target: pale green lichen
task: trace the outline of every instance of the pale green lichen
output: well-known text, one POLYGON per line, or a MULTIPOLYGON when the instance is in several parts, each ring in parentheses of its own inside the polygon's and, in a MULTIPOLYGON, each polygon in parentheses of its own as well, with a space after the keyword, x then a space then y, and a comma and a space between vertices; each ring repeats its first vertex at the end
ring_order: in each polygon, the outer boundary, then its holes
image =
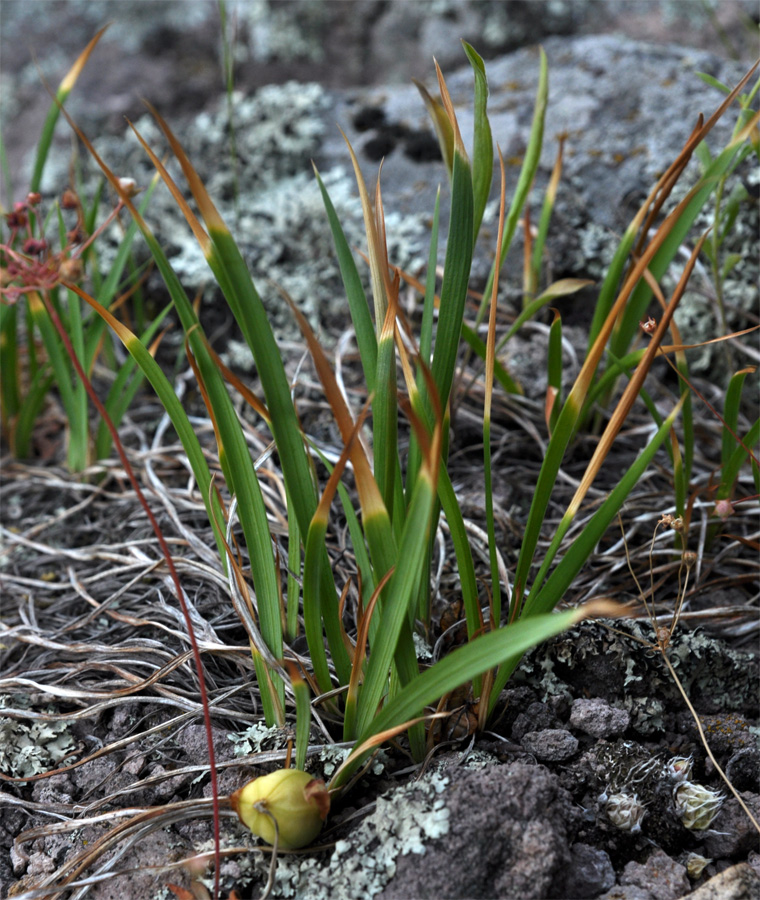
MULTIPOLYGON (((513 685, 529 683, 543 702, 553 697, 572 699, 576 695, 563 676, 563 671, 574 672, 573 679, 587 679, 589 689, 601 691, 599 695, 629 712, 633 729, 643 735, 659 732, 664 726, 664 715, 669 703, 681 703, 679 692, 658 653, 651 653, 654 636, 648 623, 616 621, 606 628, 600 623, 585 623, 548 642, 527 655, 513 677, 513 685)), ((742 710, 754 701, 754 680, 747 677, 747 670, 754 671, 755 664, 750 655, 729 649, 702 632, 676 630, 668 649, 668 656, 688 695, 710 698, 715 707, 726 712, 742 710)))
POLYGON ((350 752, 350 748, 341 748, 333 746, 325 746, 320 752, 318 759, 319 763, 319 767, 325 778, 331 777, 334 773, 345 760, 350 752))
POLYGON ((258 62, 268 62, 274 60, 286 61, 302 58, 318 61, 324 58, 324 47, 320 39, 321 34, 330 24, 329 11, 320 0, 298 0, 288 5, 268 0, 247 0, 243 3, 237 3, 234 8, 240 18, 240 23, 247 26, 249 34, 246 44, 237 43, 238 57, 248 54, 258 62))
MULTIPOLYGON (((220 102, 215 112, 203 112, 187 124, 171 123, 237 243, 260 292, 275 332, 282 337, 298 337, 291 312, 274 285, 284 288, 315 329, 325 325, 332 334, 335 322, 348 323, 348 308, 324 204, 309 161, 317 155, 325 130, 325 112, 330 100, 321 85, 290 82, 283 85, 269 85, 248 96, 236 92, 232 98, 237 164, 229 159, 229 137, 226 107, 220 102)), ((154 230, 183 286, 190 292, 202 291, 206 301, 217 300, 218 290, 204 256, 171 195, 161 186, 153 195, 145 218, 154 230)), ((389 258, 394 264, 417 273, 425 263, 429 233, 422 216, 401 216, 390 208, 385 211, 389 258)), ((355 179, 340 165, 321 174, 350 247, 366 247, 363 220, 355 179)), ((116 174, 135 177, 140 185, 148 185, 153 167, 131 132, 124 139, 103 138, 95 144, 116 174)), ((136 124, 147 143, 160 154, 166 143, 152 118, 144 116, 136 124)), ((101 266, 106 269, 114 258, 121 233, 115 227, 108 234, 112 243, 100 241, 101 266)), ((170 161, 168 168, 182 184, 176 162, 170 161)), ((368 289, 366 265, 356 259, 368 289)))
POLYGON ((594 222, 589 222, 581 230, 579 234, 580 246, 583 261, 582 266, 592 278, 599 280, 604 278, 613 259, 619 240, 610 230, 594 222))
POLYGON ((228 366, 238 370, 249 372, 253 369, 255 364, 252 352, 248 345, 243 341, 230 338, 227 341, 225 351, 219 354, 224 363, 228 366))
POLYGON ((415 632, 413 634, 413 638, 417 660, 424 661, 431 660, 433 656, 432 652, 432 648, 429 642, 421 635, 415 632))
MULTIPOLYGON (((351 753, 352 747, 339 747, 332 745, 325 745, 316 756, 310 757, 307 767, 309 771, 317 777, 321 777, 327 782, 351 753)), ((374 775, 380 775, 385 770, 388 759, 387 753, 381 748, 372 760, 369 766, 368 772, 374 775)))
POLYGON ((264 751, 271 751, 285 748, 287 744, 288 733, 283 729, 276 726, 268 727, 262 722, 257 722, 240 732, 231 733, 226 736, 234 745, 233 753, 237 756, 246 756, 264 751))
MULTIPOLYGON (((40 774, 55 768, 75 750, 75 742, 68 730, 68 723, 58 720, 30 720, 24 721, 8 717, 0 717, 0 771, 11 777, 24 778, 40 774)), ((8 697, 0 697, 0 708, 18 704, 11 704, 8 697)), ((52 716, 55 711, 51 708, 43 711, 52 716)))
POLYGON ((465 760, 460 764, 462 768, 469 771, 476 771, 491 767, 496 763, 496 759, 492 753, 475 749, 466 754, 465 760))
MULTIPOLYGON (((327 865, 312 857, 287 856, 279 858, 274 889, 274 896, 304 900, 329 900, 334 897, 363 899, 377 895, 395 874, 397 858, 411 853, 424 854, 426 842, 445 836, 449 830, 449 812, 442 794, 450 779, 433 771, 414 783, 403 786, 378 799, 374 811, 355 827, 347 838, 337 842, 327 865)), ((263 878, 268 861, 256 857, 254 863, 263 878)))

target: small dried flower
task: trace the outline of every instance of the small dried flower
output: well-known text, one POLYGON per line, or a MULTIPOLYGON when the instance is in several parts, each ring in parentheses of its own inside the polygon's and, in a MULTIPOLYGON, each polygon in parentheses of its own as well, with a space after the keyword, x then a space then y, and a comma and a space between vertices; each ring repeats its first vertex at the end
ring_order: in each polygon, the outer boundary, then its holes
POLYGON ((73 209, 75 210, 79 208, 79 200, 76 193, 70 189, 66 189, 63 193, 60 204, 63 209, 73 209))
POLYGON ((676 808, 684 827, 691 830, 702 831, 708 829, 724 803, 724 796, 720 793, 687 781, 675 787, 674 796, 676 808))
POLYGON ((42 195, 38 192, 31 192, 27 194, 26 203, 29 206, 33 207, 39 204, 42 199, 42 195))
POLYGON ((14 204, 14 210, 5 214, 6 224, 13 229, 18 229, 26 226, 28 222, 28 218, 25 209, 25 204, 18 202, 14 204))
POLYGON ((735 512, 734 507, 730 500, 726 499, 721 499, 716 502, 715 507, 715 514, 725 521, 727 519, 735 512))
POLYGON ((138 187, 135 179, 128 177, 123 177, 118 179, 118 182, 121 189, 130 199, 140 192, 142 189, 138 187))
POLYGON ((86 240, 87 236, 81 224, 78 224, 66 233, 66 238, 69 245, 83 244, 86 240))
POLYGON ((672 636, 670 627, 661 626, 656 629, 656 639, 659 645, 662 649, 666 649, 669 645, 671 637, 672 636))
POLYGON ((687 875, 693 880, 697 880, 702 874, 706 866, 710 864, 713 860, 700 855, 696 853, 690 853, 686 862, 687 875))
POLYGON ((24 253, 30 255, 37 255, 45 251, 48 245, 44 239, 30 238, 24 242, 22 249, 24 253))
POLYGON ((656 327, 656 320, 650 316, 644 321, 640 323, 640 325, 643 331, 648 334, 652 334, 656 327))
POLYGON ((324 782, 298 769, 281 769, 253 780, 231 795, 231 804, 241 821, 255 834, 271 845, 275 843, 275 819, 277 824, 278 845, 284 849, 296 849, 311 843, 318 835, 329 810, 330 798, 324 782))
POLYGON ((636 794, 621 793, 609 795, 605 805, 605 812, 610 822, 620 830, 635 834, 641 832, 641 823, 644 817, 646 810, 636 794))
POLYGON ((692 756, 688 757, 672 757, 666 764, 666 774, 678 782, 682 782, 688 779, 691 775, 693 764, 692 756))

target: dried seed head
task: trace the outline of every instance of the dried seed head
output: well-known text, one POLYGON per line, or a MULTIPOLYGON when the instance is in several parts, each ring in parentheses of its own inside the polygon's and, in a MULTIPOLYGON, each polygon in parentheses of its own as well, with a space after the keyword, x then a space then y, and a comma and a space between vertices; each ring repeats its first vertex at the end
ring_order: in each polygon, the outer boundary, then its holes
POLYGON ((658 521, 658 525, 662 525, 669 527, 678 532, 682 532, 684 527, 683 517, 679 516, 674 516, 669 513, 664 513, 658 521))
POLYGON ((693 567, 697 560, 697 554, 693 551, 685 551, 683 555, 683 561, 687 568, 690 569, 693 567))
POLYGON ((47 243, 44 239, 30 238, 23 243, 22 249, 25 254, 35 256, 47 249, 47 243))
POLYGON ((708 829, 718 813, 724 802, 724 795, 720 793, 687 781, 675 787, 674 796, 676 808, 684 827, 691 830, 702 831, 708 829))
POLYGON ((715 505, 715 514, 725 521, 728 518, 735 512, 734 507, 730 500, 726 499, 722 499, 717 501, 715 505))
POLYGON ((118 182, 121 189, 130 199, 140 192, 142 189, 138 187, 135 179, 128 177, 123 177, 118 179, 118 182))
POLYGON ((656 629, 656 638, 658 645, 665 650, 669 645, 671 637, 671 631, 669 627, 661 626, 656 629))
POLYGON ((690 853, 686 862, 687 873, 690 879, 697 880, 702 874, 706 866, 710 864, 713 860, 700 855, 696 853, 690 853))
POLYGON ((81 225, 82 224, 77 224, 74 228, 70 229, 66 234, 67 241, 69 245, 80 244, 84 243, 86 241, 87 237, 86 233, 81 225))
POLYGON ((307 773, 296 769, 281 769, 253 780, 231 795, 231 804, 242 822, 255 834, 271 845, 275 843, 275 819, 277 824, 278 845, 284 849, 296 849, 311 843, 318 835, 329 810, 330 796, 323 781, 315 779, 307 773))
POLYGON ((60 263, 59 270, 59 274, 62 280, 73 282, 80 280, 83 274, 83 264, 79 258, 67 258, 60 263))
POLYGON ((605 805, 605 812, 610 822, 619 829, 633 834, 639 833, 641 829, 641 822, 644 817, 646 810, 636 794, 621 793, 609 795, 605 805))
POLYGON ((60 204, 63 209, 73 209, 75 210, 79 208, 79 201, 76 193, 70 189, 66 189, 62 195, 60 204))
POLYGON ((646 320, 640 323, 640 325, 643 331, 648 334, 652 334, 655 330, 656 326, 656 320, 649 315, 646 320))
POLYGON ((18 202, 14 204, 14 209, 10 212, 5 214, 6 223, 10 229, 18 229, 27 226, 28 218, 25 210, 27 206, 23 203, 18 202))
POLYGON ((666 764, 665 773, 678 782, 686 781, 691 775, 693 764, 693 760, 691 756, 689 757, 672 757, 666 764))
POLYGON ((38 192, 29 192, 26 199, 26 204, 33 207, 37 205, 42 201, 42 195, 38 192))

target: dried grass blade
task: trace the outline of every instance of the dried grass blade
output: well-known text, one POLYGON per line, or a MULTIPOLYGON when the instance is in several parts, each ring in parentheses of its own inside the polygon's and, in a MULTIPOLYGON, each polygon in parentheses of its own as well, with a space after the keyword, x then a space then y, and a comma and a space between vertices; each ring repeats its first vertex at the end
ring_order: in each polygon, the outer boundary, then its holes
MULTIPOLYGON (((616 406, 591 458, 579 485, 564 514, 534 581, 533 592, 539 588, 553 561, 554 557, 582 502, 609 452, 641 389, 653 362, 659 351, 659 346, 669 326, 678 304, 683 294, 707 234, 700 238, 684 270, 662 318, 658 324, 644 355, 616 406)), ((685 403, 686 394, 680 400, 685 403)), ((526 610, 533 605, 528 602, 526 610)))

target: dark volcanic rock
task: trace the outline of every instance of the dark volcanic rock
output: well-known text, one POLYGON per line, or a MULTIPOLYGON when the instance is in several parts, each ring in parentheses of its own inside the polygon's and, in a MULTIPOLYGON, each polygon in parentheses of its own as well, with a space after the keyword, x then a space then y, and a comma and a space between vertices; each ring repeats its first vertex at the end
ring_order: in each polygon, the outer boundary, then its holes
POLYGON ((577 815, 566 792, 560 787, 557 778, 543 768, 518 763, 511 766, 496 766, 467 774, 452 783, 445 793, 450 817, 450 830, 446 836, 429 844, 423 857, 404 856, 398 860, 396 875, 380 895, 381 900, 406 900, 410 898, 461 898, 518 897, 534 900, 560 896, 566 867, 569 863, 568 834, 577 815))

